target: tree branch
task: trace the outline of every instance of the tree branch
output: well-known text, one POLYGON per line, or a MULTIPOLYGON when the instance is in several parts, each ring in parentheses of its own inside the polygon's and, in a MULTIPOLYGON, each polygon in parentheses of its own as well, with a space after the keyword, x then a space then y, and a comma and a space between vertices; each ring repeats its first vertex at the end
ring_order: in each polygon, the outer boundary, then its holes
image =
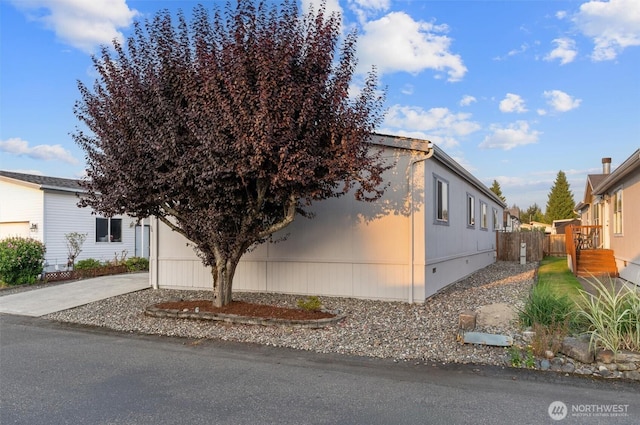
POLYGON ((288 202, 285 206, 285 215, 282 220, 274 224, 268 228, 264 230, 258 234, 259 238, 263 239, 278 231, 283 229, 287 226, 294 221, 295 216, 296 212, 297 198, 294 194, 291 194, 288 202))

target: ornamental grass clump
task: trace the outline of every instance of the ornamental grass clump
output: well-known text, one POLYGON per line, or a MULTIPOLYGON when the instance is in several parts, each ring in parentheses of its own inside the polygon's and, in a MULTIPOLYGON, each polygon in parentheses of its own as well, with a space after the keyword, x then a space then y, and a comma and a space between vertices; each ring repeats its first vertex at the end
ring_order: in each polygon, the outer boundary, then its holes
POLYGON ((596 291, 593 295, 586 291, 581 292, 579 302, 576 303, 578 315, 586 321, 591 347, 600 347, 616 353, 620 350, 640 351, 640 290, 626 286, 616 289, 613 280, 606 284, 598 279, 593 278, 591 284, 596 291))
POLYGON ((518 312, 518 316, 521 326, 532 329, 534 333, 532 344, 533 353, 538 356, 543 356, 547 350, 557 353, 564 337, 569 334, 570 329, 577 326, 574 304, 568 296, 553 290, 550 284, 539 283, 533 286, 524 305, 518 312))
POLYGON ((0 241, 0 282, 4 285, 12 285, 31 284, 35 283, 38 277, 43 271, 44 256, 46 251, 45 245, 36 239, 17 237, 10 237, 0 241))
POLYGON ((538 284, 533 286, 526 301, 524 306, 518 311, 518 315, 520 323, 523 327, 533 327, 536 323, 546 327, 555 326, 556 324, 565 323, 567 319, 571 320, 575 315, 573 302, 565 295, 556 294, 549 285, 543 284, 538 284))

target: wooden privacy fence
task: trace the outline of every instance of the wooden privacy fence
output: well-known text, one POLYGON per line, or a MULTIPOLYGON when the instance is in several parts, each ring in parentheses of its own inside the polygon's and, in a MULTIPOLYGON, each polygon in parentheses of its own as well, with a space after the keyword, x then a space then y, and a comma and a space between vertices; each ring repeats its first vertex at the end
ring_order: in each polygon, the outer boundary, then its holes
POLYGON ((544 247, 545 245, 545 236, 544 232, 535 231, 531 232, 496 232, 497 260, 502 261, 520 261, 520 247, 521 243, 526 243, 526 262, 533 262, 542 260, 545 253, 544 247))
POLYGON ((544 241, 544 248, 543 246, 544 255, 555 256, 567 256, 566 241, 566 234, 556 234, 554 235, 546 235, 544 241))

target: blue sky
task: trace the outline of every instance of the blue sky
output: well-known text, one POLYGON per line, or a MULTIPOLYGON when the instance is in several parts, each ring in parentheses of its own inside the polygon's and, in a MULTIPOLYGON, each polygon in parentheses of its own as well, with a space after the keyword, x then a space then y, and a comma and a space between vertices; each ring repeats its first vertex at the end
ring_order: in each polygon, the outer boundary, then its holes
MULTIPOLYGON (((582 198, 587 173, 601 173, 601 157, 613 157, 613 169, 640 147, 640 6, 638 0, 582 1, 501 1, 327 0, 327 8, 342 12, 344 28, 357 27, 360 35, 358 44, 359 72, 377 66, 382 86, 387 87, 387 115, 378 132, 430 139, 487 185, 497 179, 509 205, 516 204, 524 209, 536 202, 544 211, 548 195, 559 170, 565 171, 577 202, 582 198)), ((0 169, 70 178, 84 175, 84 154, 69 135, 79 124, 73 113, 73 104, 79 97, 76 80, 91 84, 95 79, 90 56, 97 46, 128 35, 133 20, 152 16, 159 9, 190 11, 197 2, 170 0, 0 0, 0 169)), ((310 1, 302 0, 305 9, 310 1)))

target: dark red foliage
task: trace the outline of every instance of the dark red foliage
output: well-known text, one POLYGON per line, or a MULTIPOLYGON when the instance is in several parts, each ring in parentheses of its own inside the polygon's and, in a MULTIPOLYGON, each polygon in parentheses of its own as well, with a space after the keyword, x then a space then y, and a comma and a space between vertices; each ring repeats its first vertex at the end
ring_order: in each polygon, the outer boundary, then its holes
POLYGON ((136 217, 155 216, 192 242, 206 265, 212 266, 214 279, 225 304, 231 300, 231 282, 239 258, 253 244, 263 242, 293 221, 296 213, 304 215, 311 202, 344 194, 355 187, 359 200, 378 199, 383 189, 381 174, 386 169, 379 155, 371 152, 366 141, 381 118, 381 100, 373 71, 369 74, 357 98, 349 98, 348 91, 355 65, 356 33, 349 33, 339 47, 340 19, 337 15, 326 16, 322 9, 301 19, 295 0, 288 0, 278 7, 266 1, 239 0, 238 4, 210 14, 202 5, 195 8, 190 24, 181 13, 175 23, 168 11, 160 11, 152 20, 135 24, 135 32, 123 46, 114 41, 113 51, 105 47, 93 61, 99 76, 92 89, 79 82, 81 97, 74 111, 91 132, 76 131, 74 138, 86 153, 88 164, 87 194, 80 203, 107 215, 127 213, 136 217))

